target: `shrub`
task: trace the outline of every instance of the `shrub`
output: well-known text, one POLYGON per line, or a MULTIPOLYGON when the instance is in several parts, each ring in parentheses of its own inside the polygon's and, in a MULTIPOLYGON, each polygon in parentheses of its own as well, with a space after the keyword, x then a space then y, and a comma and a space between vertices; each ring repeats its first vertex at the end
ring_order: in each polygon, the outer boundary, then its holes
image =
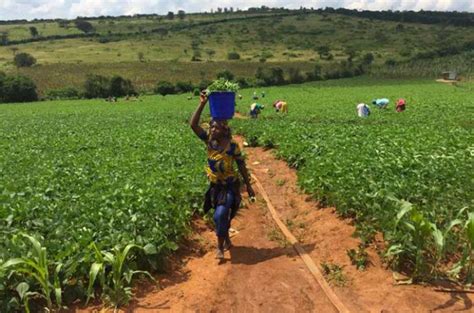
POLYGON ((77 28, 85 33, 89 33, 94 32, 95 29, 94 28, 91 23, 87 22, 89 21, 81 20, 77 20, 76 19, 75 24, 77 28))
POLYGON ((161 81, 157 83, 154 90, 156 94, 160 94, 164 96, 165 96, 168 94, 174 94, 175 92, 175 88, 172 83, 171 83, 167 81, 161 81))
POLYGON ((109 96, 120 97, 128 95, 135 95, 137 94, 132 83, 129 79, 125 79, 120 76, 116 75, 111 78, 110 83, 109 96))
POLYGON ((36 59, 31 55, 27 53, 19 53, 15 55, 14 60, 14 64, 18 67, 29 67, 35 64, 36 63, 36 59))
POLYGON ((229 52, 227 56, 228 60, 239 60, 240 58, 240 54, 234 51, 230 52, 229 52))
POLYGON ((222 79, 229 80, 233 80, 234 78, 234 74, 230 71, 227 69, 226 69, 218 73, 217 74, 217 79, 224 78, 222 79))
POLYGON ((30 78, 19 75, 17 76, 9 76, 0 74, 0 102, 27 102, 34 101, 38 100, 38 96, 36 90, 36 85, 30 78))
POLYGON ((200 89, 198 88, 194 88, 193 93, 194 96, 199 96, 200 94, 200 89))
POLYGON ((397 63, 397 61, 393 59, 388 59, 385 61, 385 65, 390 66, 395 66, 397 63))
POLYGON ((201 90, 207 89, 207 88, 212 82, 208 80, 203 80, 199 83, 198 87, 200 91, 201 90))
POLYGON ((110 81, 107 77, 91 74, 87 76, 84 86, 85 91, 84 96, 87 98, 105 98, 109 96, 110 87, 110 81))
POLYGON ((80 94, 79 90, 73 87, 64 87, 66 88, 56 89, 50 90, 46 92, 46 96, 51 99, 76 99, 80 98, 80 94))
POLYGON ((183 93, 190 92, 193 90, 193 86, 191 82, 177 82, 175 87, 176 93, 183 93))
POLYGON ((289 68, 288 72, 289 78, 289 82, 292 83, 298 84, 304 82, 305 79, 300 69, 296 68, 289 68))

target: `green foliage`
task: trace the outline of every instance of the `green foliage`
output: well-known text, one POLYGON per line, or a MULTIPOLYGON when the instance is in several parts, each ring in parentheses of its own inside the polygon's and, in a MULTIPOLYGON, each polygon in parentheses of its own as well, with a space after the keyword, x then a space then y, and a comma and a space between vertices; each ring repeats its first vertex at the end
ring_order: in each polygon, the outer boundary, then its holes
POLYGON ((46 97, 50 99, 76 99, 80 98, 80 91, 77 89, 73 87, 66 87, 64 88, 49 90, 46 93, 46 97))
POLYGON ((230 81, 234 80, 234 75, 230 70, 226 69, 225 70, 218 72, 216 76, 217 76, 217 79, 221 79, 230 81))
MULTIPOLYGON (((446 275, 449 262, 459 263, 458 274, 459 281, 468 281, 469 275, 468 259, 470 254, 467 231, 463 228, 468 218, 466 211, 472 210, 474 196, 472 187, 473 164, 471 160, 473 138, 468 107, 472 104, 469 88, 457 88, 426 81, 382 81, 359 79, 353 79, 265 89, 268 95, 276 99, 282 98, 288 102, 291 114, 277 118, 271 111, 263 111, 258 124, 238 119, 238 132, 243 133, 250 145, 264 145, 270 141, 276 148, 276 155, 298 170, 298 183, 301 188, 325 205, 334 206, 342 216, 352 218, 357 226, 357 235, 362 237, 364 244, 368 244, 377 232, 382 232, 387 243, 387 258, 397 270, 407 271, 415 280, 428 280, 433 277, 446 275), (402 114, 395 112, 393 104, 385 111, 374 110, 368 119, 358 119, 355 113, 356 104, 362 102, 369 103, 375 97, 387 97, 394 103, 399 96, 407 99, 407 110, 402 114), (409 208, 406 213, 401 214, 398 223, 396 216, 403 208, 409 208), (443 106, 442 112, 433 103, 443 106), (462 214, 458 215, 463 207, 467 207, 462 214)), ((342 73, 352 68, 346 63, 335 69, 342 73)))
POLYGON ((176 83, 175 89, 177 93, 185 93, 193 91, 194 87, 191 82, 182 82, 180 81, 176 83))
POLYGON ((94 243, 91 245, 95 252, 96 260, 91 266, 89 273, 89 282, 87 292, 87 298, 86 305, 94 295, 93 287, 97 278, 99 278, 101 288, 103 291, 103 296, 106 302, 113 304, 116 308, 129 302, 133 294, 130 286, 133 276, 137 274, 144 274, 154 281, 154 278, 146 271, 134 270, 129 267, 131 254, 132 249, 145 250, 141 247, 134 244, 129 244, 122 249, 117 246, 113 248, 112 252, 104 251, 100 251, 94 243), (110 270, 105 269, 110 268, 110 270))
POLYGON ((173 84, 167 81, 159 81, 155 87, 154 90, 155 93, 160 95, 165 96, 169 94, 174 94, 175 92, 175 88, 173 84))
POLYGON ((19 53, 14 56, 14 60, 13 60, 16 67, 29 67, 35 64, 36 63, 36 59, 31 55, 23 52, 24 53, 19 53))
POLYGON ((2 105, 2 120, 0 132, 6 134, 0 142, 1 181, 0 186, 0 265, 0 311, 19 310, 28 298, 32 313, 40 311, 32 300, 33 295, 25 297, 28 292, 37 292, 50 298, 53 308, 87 298, 87 289, 91 279, 95 295, 101 293, 104 300, 117 303, 127 299, 132 275, 136 277, 140 270, 155 271, 160 269, 164 256, 177 249, 177 244, 184 234, 189 233, 189 219, 201 206, 207 178, 202 173, 204 156, 201 143, 183 122, 189 117, 192 109, 184 97, 144 97, 140 103, 120 102, 112 106, 101 100, 61 101, 48 101, 40 104, 2 105), (35 238, 42 238, 41 246, 17 239, 20 233, 34 234, 35 238), (22 301, 16 289, 22 281, 29 285, 28 290, 23 284, 19 288, 24 296, 22 301), (136 244, 144 249, 134 247, 124 250, 130 244, 136 244), (93 241, 100 252, 89 248, 93 241), (101 272, 104 268, 105 276, 101 283, 101 272), (91 276, 97 270, 96 278, 91 276))
POLYGON ((110 78, 100 75, 92 74, 87 76, 87 78, 84 84, 84 96, 87 98, 106 98, 111 96, 116 97, 120 97, 128 95, 135 95, 137 94, 131 81, 120 76, 116 75, 110 78))
POLYGON ((240 54, 234 51, 230 51, 232 52, 228 52, 227 57, 228 60, 239 60, 240 58, 240 54))
POLYGON ((105 98, 110 96, 110 80, 106 77, 99 75, 93 74, 89 74, 84 84, 84 91, 85 89, 84 96, 87 98, 105 98))
POLYGON ((125 79, 120 76, 116 75, 110 79, 109 95, 112 96, 117 97, 121 97, 129 95, 135 95, 137 94, 132 83, 129 79, 125 79))
POLYGON ((223 78, 221 78, 212 82, 207 88, 206 92, 209 94, 213 92, 223 92, 221 91, 237 92, 239 89, 239 85, 236 83, 230 81, 223 78))
POLYGON ((95 30, 91 23, 85 20, 84 20, 79 19, 74 22, 76 27, 80 30, 84 32, 85 33, 91 33, 95 31, 95 30))
POLYGON ((46 300, 48 309, 53 309, 53 293, 57 306, 61 307, 62 301, 62 294, 61 285, 59 282, 58 276, 62 266, 61 264, 56 264, 54 282, 51 281, 49 273, 49 268, 52 267, 51 261, 47 257, 46 248, 41 245, 39 241, 35 238, 26 234, 22 234, 23 237, 29 240, 33 248, 31 256, 18 258, 12 258, 1 264, 2 270, 10 270, 13 275, 31 277, 40 287, 41 293, 34 293, 28 292, 30 287, 26 282, 22 282, 16 287, 21 300, 24 304, 27 311, 29 311, 28 302, 28 297, 37 294, 46 300))
POLYGON ((38 100, 38 96, 36 90, 36 86, 30 78, 19 75, 18 76, 0 75, 0 102, 29 102, 38 100))

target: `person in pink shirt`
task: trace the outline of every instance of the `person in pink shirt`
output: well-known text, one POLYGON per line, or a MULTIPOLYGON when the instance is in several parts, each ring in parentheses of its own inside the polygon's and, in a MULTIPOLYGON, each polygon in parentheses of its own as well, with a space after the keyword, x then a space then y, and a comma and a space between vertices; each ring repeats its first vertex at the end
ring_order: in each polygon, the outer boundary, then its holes
POLYGON ((403 112, 406 108, 406 103, 405 99, 401 98, 397 100, 395 109, 396 109, 397 112, 403 112))
POLYGON ((276 100, 273 105, 274 108, 275 106, 276 112, 288 113, 288 106, 286 102, 282 100, 276 100))

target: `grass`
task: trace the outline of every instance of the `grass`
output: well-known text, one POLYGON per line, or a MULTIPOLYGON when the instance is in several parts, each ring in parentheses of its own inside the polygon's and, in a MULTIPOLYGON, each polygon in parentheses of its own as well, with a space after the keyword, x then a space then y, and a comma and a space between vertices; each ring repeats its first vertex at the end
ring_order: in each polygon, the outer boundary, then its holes
MULTIPOLYGON (((38 65, 20 72, 33 78, 42 92, 46 89, 82 84, 86 73, 117 73, 133 80, 140 87, 150 89, 157 79, 171 81, 186 80, 199 81, 203 76, 214 78, 214 68, 228 68, 236 72, 237 76, 253 77, 261 59, 275 66, 299 67, 303 64, 309 68, 310 63, 319 62, 325 65, 348 58, 348 48, 356 51, 355 61, 360 60, 365 53, 374 53, 376 65, 382 65, 388 58, 400 61, 407 60, 416 53, 434 47, 455 45, 474 40, 474 33, 459 27, 421 24, 404 24, 403 31, 397 31, 397 22, 364 19, 333 14, 325 15, 312 13, 303 17, 294 15, 284 16, 266 15, 237 20, 246 15, 242 13, 230 16, 203 14, 190 15, 182 21, 176 20, 171 21, 157 17, 118 18, 103 20, 91 20, 98 33, 106 37, 110 33, 123 35, 103 44, 100 38, 66 39, 53 40, 10 46, 0 47, 0 71, 15 72, 12 62, 15 53, 24 52, 32 54, 38 61, 38 65), (162 27, 171 27, 185 24, 183 29, 171 30, 167 36, 141 32, 162 27), (322 60, 314 48, 328 44, 334 61, 322 60), (241 60, 227 63, 227 54, 231 51, 239 52, 241 60), (201 60, 206 63, 191 63, 194 50, 199 51, 201 60), (198 25, 204 21, 213 21, 217 24, 198 25), (144 63, 139 60, 139 54, 143 54, 144 63)), ((42 36, 77 33, 76 27, 61 28, 54 22, 31 24, 0 25, 0 32, 7 31, 11 40, 29 38, 29 26, 35 26, 42 36)), ((374 72, 382 75, 396 75, 383 68, 374 72)), ((403 68, 403 73, 410 72, 409 68, 403 68)), ((428 75, 438 75, 432 71, 428 75)), ((428 67, 421 63, 420 68, 428 67)))

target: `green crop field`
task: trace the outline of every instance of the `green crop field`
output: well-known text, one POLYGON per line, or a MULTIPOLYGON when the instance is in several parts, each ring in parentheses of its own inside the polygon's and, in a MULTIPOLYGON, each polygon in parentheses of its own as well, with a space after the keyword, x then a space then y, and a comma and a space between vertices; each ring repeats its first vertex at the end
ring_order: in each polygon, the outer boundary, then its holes
MULTIPOLYGON (((130 278, 136 270, 160 270, 159 258, 175 248, 180 239, 188 231, 191 215, 200 207, 206 183, 204 172, 205 152, 201 142, 192 133, 187 122, 197 103, 186 100, 187 95, 145 97, 143 101, 110 103, 102 100, 62 101, 2 105, 0 113, 0 233, 3 239, 0 243, 0 306, 2 312, 15 307, 15 301, 23 303, 31 296, 26 291, 36 291, 46 296, 48 304, 62 302, 67 305, 77 298, 84 300, 92 294, 94 285, 112 302, 126 299, 130 278), (141 247, 126 246, 133 242, 141 247), (24 235, 34 236, 39 242, 24 235)), ((473 108, 472 85, 448 86, 425 81, 380 81, 364 79, 352 79, 264 89, 267 95, 262 101, 267 105, 259 120, 235 120, 231 122, 236 132, 244 134, 250 144, 274 147, 276 155, 298 170, 299 186, 325 205, 335 205, 340 215, 352 218, 358 226, 357 234, 368 245, 376 232, 382 232, 387 243, 386 259, 397 268, 408 268, 415 279, 427 279, 441 275, 449 275, 463 281, 472 279, 472 249, 474 244, 473 187, 473 108), (372 114, 367 120, 356 117, 355 107, 358 102, 368 102, 377 97, 389 97, 393 105, 383 112, 372 108, 372 114), (271 102, 280 97, 289 102, 289 114, 282 117, 271 110, 271 102), (407 112, 395 113, 393 103, 399 96, 408 100, 407 112)), ((253 89, 242 90, 243 99, 237 108, 245 114, 253 89)))

